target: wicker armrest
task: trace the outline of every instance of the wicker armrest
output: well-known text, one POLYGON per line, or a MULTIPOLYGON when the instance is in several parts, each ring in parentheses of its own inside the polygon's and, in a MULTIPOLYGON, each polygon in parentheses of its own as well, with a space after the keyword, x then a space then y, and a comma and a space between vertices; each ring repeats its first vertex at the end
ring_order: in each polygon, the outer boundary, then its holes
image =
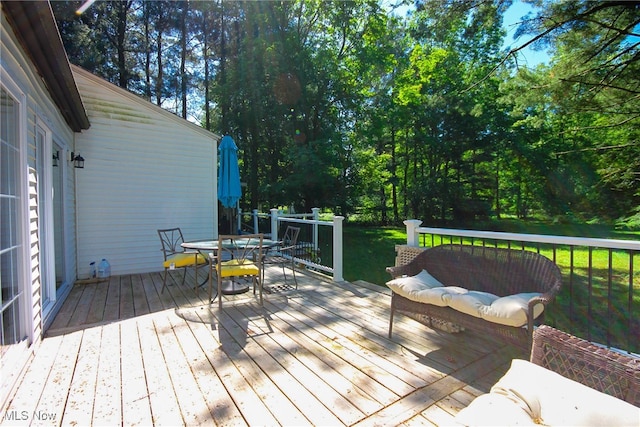
POLYGON ((640 358, 616 352, 571 335, 548 326, 543 325, 534 330, 531 358, 532 362, 544 367, 599 391, 626 401, 636 406, 640 406, 640 358))
POLYGON ((391 274, 391 278, 396 278, 404 275, 408 276, 412 276, 419 273, 422 269, 418 268, 417 270, 413 264, 406 264, 408 265, 395 266, 386 268, 387 273, 391 274))

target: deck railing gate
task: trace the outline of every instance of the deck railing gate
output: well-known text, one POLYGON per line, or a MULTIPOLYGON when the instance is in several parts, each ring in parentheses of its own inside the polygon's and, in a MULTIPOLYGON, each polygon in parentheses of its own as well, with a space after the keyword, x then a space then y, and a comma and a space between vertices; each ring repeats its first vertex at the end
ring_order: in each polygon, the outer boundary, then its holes
POLYGON ((280 228, 283 227, 283 223, 305 224, 311 227, 310 242, 311 248, 316 254, 319 249, 319 227, 332 227, 332 265, 328 265, 317 258, 295 258, 296 262, 306 266, 311 269, 327 273, 332 276, 333 281, 343 281, 343 223, 344 217, 340 216, 333 216, 331 221, 324 221, 320 220, 320 208, 313 208, 311 213, 292 214, 284 213, 280 210, 276 208, 271 208, 269 214, 261 213, 256 209, 251 212, 254 233, 260 233, 259 224, 259 218, 270 218, 270 228, 269 232, 273 239, 278 237, 280 228))

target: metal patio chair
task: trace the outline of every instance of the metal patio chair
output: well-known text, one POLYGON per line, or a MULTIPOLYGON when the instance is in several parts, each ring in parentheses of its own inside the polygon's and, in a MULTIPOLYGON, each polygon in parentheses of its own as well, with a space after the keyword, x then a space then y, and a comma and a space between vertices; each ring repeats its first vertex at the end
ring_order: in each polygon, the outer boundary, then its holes
MULTIPOLYGON (((218 292, 218 305, 222 310, 222 297, 225 293, 223 289, 223 281, 241 281, 252 280, 254 296, 258 289, 260 305, 263 305, 262 266, 263 234, 247 234, 243 235, 219 235, 217 249, 211 256, 209 272, 209 302, 212 298, 213 277, 215 273, 218 292)), ((244 292, 244 290, 232 292, 235 293, 244 292)))
MULTIPOLYGON (((291 268, 296 290, 298 286, 295 271, 295 266, 294 257, 296 253, 298 236, 300 232, 300 227, 288 226, 279 245, 268 250, 265 254, 263 262, 263 267, 270 265, 279 265, 282 269, 286 288, 287 284, 287 277, 285 269, 287 265, 291 268)), ((263 270, 263 281, 264 279, 264 268, 263 270)))
POLYGON ((167 275, 169 271, 181 268, 185 272, 183 273, 182 286, 185 283, 187 268, 195 268, 195 290, 198 291, 198 267, 207 263, 207 259, 197 251, 187 251, 181 245, 184 241, 183 235, 179 227, 167 229, 158 229, 157 231, 161 241, 164 259, 163 266, 164 269, 162 294, 166 286, 167 275))

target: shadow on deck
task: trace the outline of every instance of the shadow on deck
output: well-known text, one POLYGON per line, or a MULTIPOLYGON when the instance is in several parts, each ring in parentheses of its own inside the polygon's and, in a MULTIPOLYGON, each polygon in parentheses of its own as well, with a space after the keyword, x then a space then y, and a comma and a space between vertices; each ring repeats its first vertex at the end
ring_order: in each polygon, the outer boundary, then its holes
MULTIPOLYGON (((207 302, 206 286, 196 293, 192 288, 193 277, 187 277, 187 285, 172 284, 163 294, 161 272, 112 277, 108 282, 75 286, 45 337, 6 410, 30 414, 25 424, 33 423, 35 414, 50 414, 54 424, 189 425, 199 424, 246 425, 396 425, 400 424, 451 425, 454 415, 478 395, 485 392, 507 370, 512 357, 527 358, 511 346, 468 333, 453 334, 432 330, 400 315, 394 323, 393 341, 387 338, 390 296, 387 289, 361 281, 333 283, 321 275, 305 272, 298 275, 299 289, 267 294, 261 308, 251 292, 225 299, 222 312, 207 302)), ((275 268, 267 270, 266 284, 283 284, 282 270, 275 268)))

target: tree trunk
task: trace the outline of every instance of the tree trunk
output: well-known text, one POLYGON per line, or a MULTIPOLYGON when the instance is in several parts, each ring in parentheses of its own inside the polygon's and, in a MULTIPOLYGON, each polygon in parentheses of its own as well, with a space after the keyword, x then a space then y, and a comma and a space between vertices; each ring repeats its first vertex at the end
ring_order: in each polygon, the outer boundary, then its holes
POLYGON ((125 2, 117 2, 117 17, 118 15, 117 28, 117 64, 119 75, 119 86, 126 89, 128 88, 129 73, 126 62, 126 48, 125 44, 127 25, 127 18, 129 7, 131 6, 131 2, 127 1, 125 2))
POLYGON ((151 101, 152 94, 151 81, 151 54, 150 31, 150 19, 149 6, 147 2, 143 2, 144 39, 145 61, 144 75, 145 73, 145 86, 144 90, 145 98, 149 101, 151 101))
POLYGON ((187 47, 187 40, 188 36, 186 22, 189 9, 189 2, 182 2, 182 8, 180 24, 181 40, 181 49, 180 72, 180 92, 182 107, 182 118, 187 119, 187 80, 186 69, 187 47))

